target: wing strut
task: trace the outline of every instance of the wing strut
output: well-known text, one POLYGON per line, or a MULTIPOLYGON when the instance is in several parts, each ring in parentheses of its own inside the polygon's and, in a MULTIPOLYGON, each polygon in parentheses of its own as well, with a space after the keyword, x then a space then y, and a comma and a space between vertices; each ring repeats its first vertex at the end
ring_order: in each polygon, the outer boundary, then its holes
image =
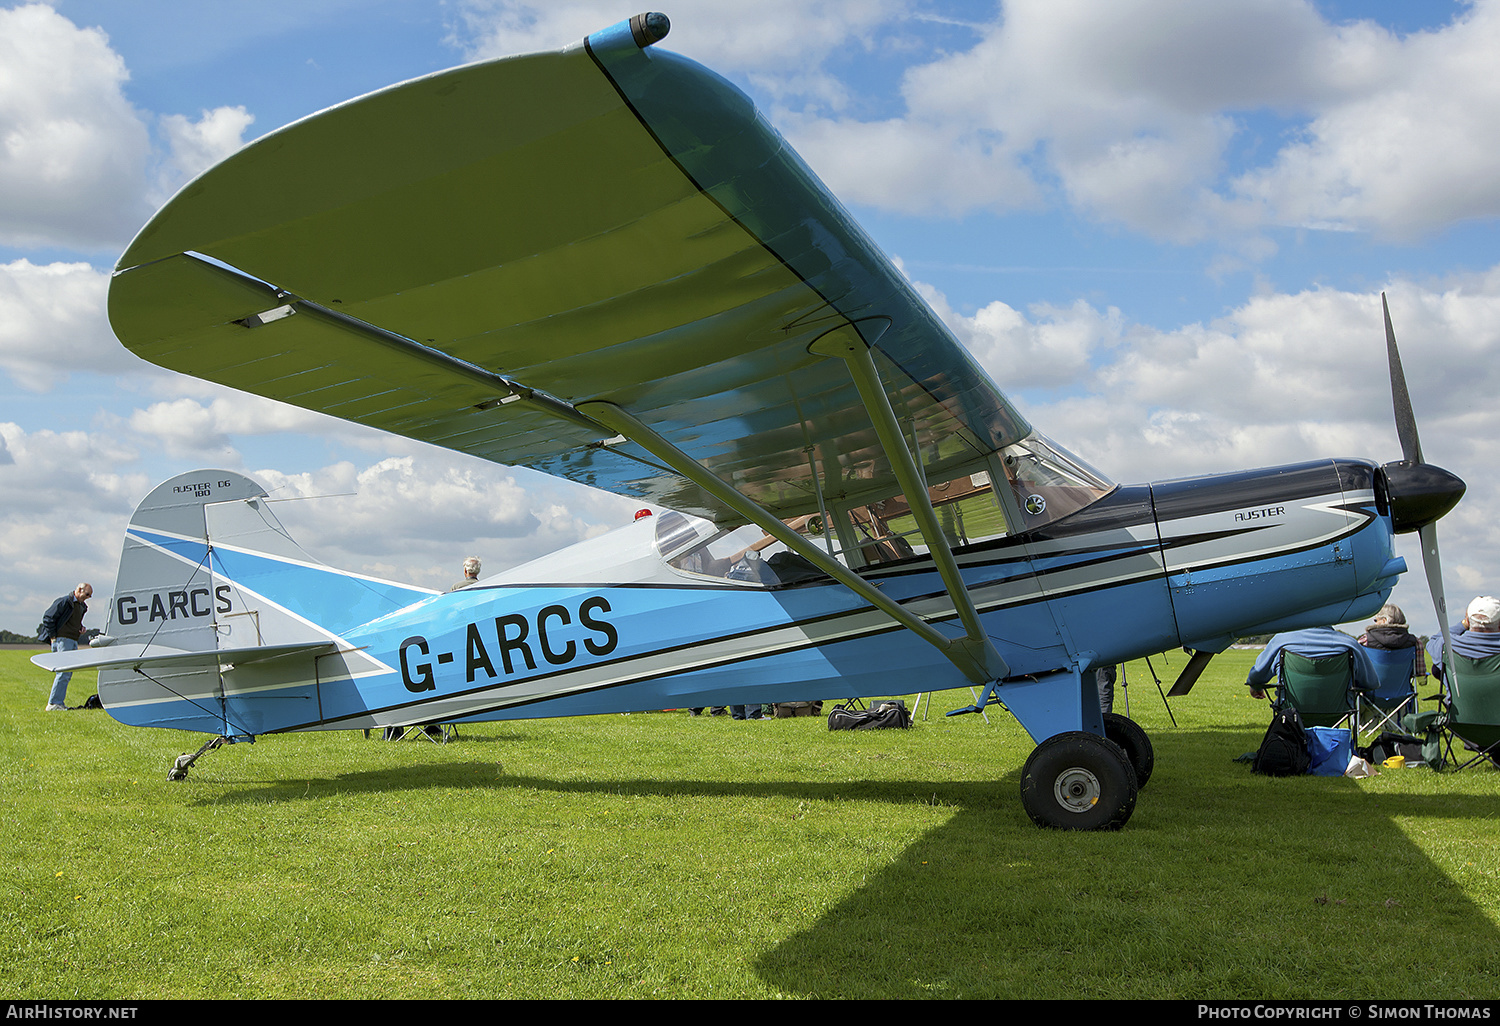
MULTIPOLYGON (((981 668, 984 678, 974 683, 987 683, 1008 675, 1008 666, 985 633, 931 501, 929 489, 906 443, 869 347, 852 326, 831 331, 810 344, 808 352, 845 361, 888 460, 929 547, 929 551, 967 634, 953 645, 963 651, 965 660, 981 668)), ((950 656, 967 673, 964 663, 950 656)))
POLYGON ((206 268, 240 283, 263 288, 269 293, 268 301, 281 304, 238 322, 249 328, 258 328, 291 315, 309 316, 337 326, 398 353, 418 364, 439 370, 456 380, 463 380, 495 393, 495 397, 482 405, 484 409, 519 401, 589 432, 597 433, 601 439, 608 435, 600 426, 579 415, 573 406, 560 399, 391 331, 291 293, 220 261, 187 252, 185 256, 206 268))

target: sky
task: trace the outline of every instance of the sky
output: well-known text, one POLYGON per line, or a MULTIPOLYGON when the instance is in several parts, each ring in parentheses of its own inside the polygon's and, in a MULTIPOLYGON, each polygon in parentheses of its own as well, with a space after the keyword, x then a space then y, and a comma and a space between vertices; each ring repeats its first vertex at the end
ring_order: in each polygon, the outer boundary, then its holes
MULTIPOLYGON (((1500 435, 1500 243, 1500 75, 1500 0, 1425 3, 1286 0, 1016 0, 657 0, 673 25, 663 45, 711 67, 746 90, 1036 426, 1123 484, 1339 456, 1398 460, 1379 296, 1388 293, 1426 458, 1466 479, 1469 493, 1438 528, 1450 609, 1500 590, 1500 541, 1487 523, 1499 497, 1478 451, 1500 435)), ((408 441, 164 371, 137 359, 116 342, 104 312, 110 269, 137 229, 187 180, 266 132, 361 93, 471 60, 560 48, 646 8, 601 0, 255 0, 56 0, 0 6, 0 627, 30 634, 48 604, 83 580, 96 587, 88 625, 103 627, 125 523, 154 484, 199 467, 244 471, 272 491, 278 516, 307 551, 331 565, 441 589, 458 579, 464 556, 480 555, 489 574, 629 522, 637 502, 408 441)), ((1393 595, 1419 633, 1437 629, 1414 534, 1396 541, 1410 568, 1393 595)))

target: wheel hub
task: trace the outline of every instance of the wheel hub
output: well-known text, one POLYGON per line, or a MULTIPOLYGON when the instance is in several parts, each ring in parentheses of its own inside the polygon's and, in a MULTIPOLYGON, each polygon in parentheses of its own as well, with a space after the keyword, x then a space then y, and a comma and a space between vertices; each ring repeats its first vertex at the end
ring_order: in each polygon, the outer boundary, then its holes
POLYGON ((1060 772, 1054 781, 1053 793, 1060 807, 1073 813, 1083 813, 1092 809, 1100 800, 1101 788, 1098 778, 1086 769, 1081 767, 1073 767, 1060 772))

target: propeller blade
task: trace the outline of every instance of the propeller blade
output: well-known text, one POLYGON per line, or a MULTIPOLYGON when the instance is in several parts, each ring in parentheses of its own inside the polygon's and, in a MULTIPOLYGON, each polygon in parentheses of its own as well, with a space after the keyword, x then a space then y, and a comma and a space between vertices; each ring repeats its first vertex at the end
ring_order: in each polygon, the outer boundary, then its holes
POLYGON ((1446 607, 1435 522, 1426 524, 1419 530, 1419 538, 1422 548, 1423 562, 1429 589, 1439 621, 1439 625, 1443 640, 1443 664, 1445 671, 1452 666, 1451 640, 1449 635, 1450 623, 1446 607))
POLYGON ((1395 419, 1404 461, 1413 464, 1423 463, 1417 427, 1399 354, 1385 293, 1381 293, 1386 334, 1395 419))

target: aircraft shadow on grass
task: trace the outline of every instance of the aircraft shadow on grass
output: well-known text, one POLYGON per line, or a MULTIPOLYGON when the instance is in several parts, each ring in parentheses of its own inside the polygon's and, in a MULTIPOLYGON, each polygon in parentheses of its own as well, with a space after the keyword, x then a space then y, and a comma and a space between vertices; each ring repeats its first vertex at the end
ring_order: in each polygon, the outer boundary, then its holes
POLYGON ((1174 734, 1175 756, 1160 766, 1149 786, 1175 796, 1135 820, 1132 831, 1094 835, 1083 848, 1076 833, 1037 830, 1008 797, 1020 770, 989 781, 611 780, 562 780, 503 772, 477 779, 474 764, 389 768, 345 774, 322 782, 299 779, 240 789, 203 800, 206 805, 316 800, 330 791, 383 793, 458 788, 663 797, 930 804, 957 810, 816 919, 757 958, 752 968, 765 984, 788 994, 879 998, 956 997, 1112 997, 1127 980, 1132 993, 1158 997, 1334 996, 1431 998, 1494 995, 1500 979, 1490 954, 1500 942, 1495 921, 1402 829, 1403 820, 1472 821, 1472 860, 1481 861, 1500 810, 1485 769, 1470 777, 1478 786, 1460 794, 1383 793, 1344 779, 1267 780, 1232 762, 1249 736, 1243 730, 1213 729, 1174 734), (1266 788, 1285 790, 1285 816, 1261 817, 1266 788), (1365 964, 1407 966, 1398 980, 1370 978, 1365 964), (1172 765, 1210 765, 1222 756, 1223 767, 1190 780, 1172 765), (989 866, 982 892, 974 890, 975 866, 989 866))

